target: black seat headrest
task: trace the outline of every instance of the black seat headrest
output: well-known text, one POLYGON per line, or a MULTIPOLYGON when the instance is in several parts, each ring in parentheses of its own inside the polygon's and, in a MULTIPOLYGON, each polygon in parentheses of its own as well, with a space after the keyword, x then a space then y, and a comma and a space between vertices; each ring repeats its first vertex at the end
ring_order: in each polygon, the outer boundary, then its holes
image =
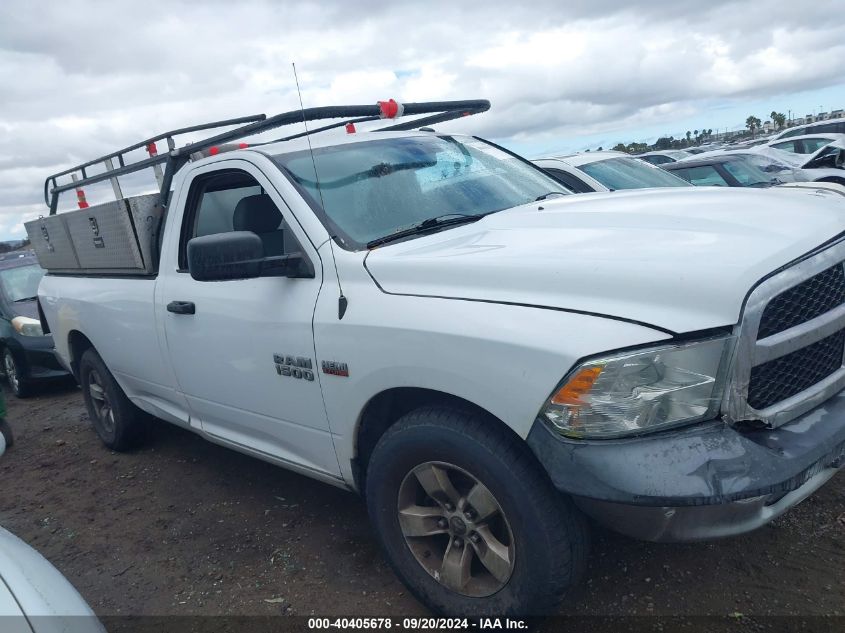
POLYGON ((237 231, 250 231, 260 234, 278 230, 284 217, 267 194, 259 194, 242 198, 236 205, 233 216, 233 229, 237 231))

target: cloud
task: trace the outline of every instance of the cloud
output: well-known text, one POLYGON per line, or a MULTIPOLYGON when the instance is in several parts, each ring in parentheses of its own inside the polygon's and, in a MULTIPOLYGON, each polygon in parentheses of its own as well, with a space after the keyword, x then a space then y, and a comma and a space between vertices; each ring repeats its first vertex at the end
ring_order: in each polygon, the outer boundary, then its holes
POLYGON ((202 121, 260 112, 275 113, 299 107, 290 62, 296 61, 305 104, 370 103, 389 96, 408 101, 485 97, 494 102, 491 112, 440 127, 477 133, 504 143, 558 143, 584 135, 622 132, 691 116, 714 101, 761 98, 842 84, 841 61, 845 56, 845 22, 837 0, 822 0, 799 6, 782 0, 761 4, 731 0, 664 0, 633 4, 619 0, 539 1, 520 3, 491 0, 486 3, 357 1, 279 2, 253 0, 197 2, 175 0, 146 2, 74 0, 45 4, 8 0, 0 8, 0 238, 7 238, 23 216, 43 211, 41 187, 45 175, 165 130, 202 121))

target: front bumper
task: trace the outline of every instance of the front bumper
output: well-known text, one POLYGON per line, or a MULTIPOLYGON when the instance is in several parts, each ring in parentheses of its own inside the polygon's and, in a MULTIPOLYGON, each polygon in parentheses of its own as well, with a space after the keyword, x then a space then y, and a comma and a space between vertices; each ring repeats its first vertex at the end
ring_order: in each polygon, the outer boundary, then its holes
POLYGON ((61 364, 54 348, 52 336, 28 337, 19 336, 6 341, 6 345, 10 348, 20 369, 22 379, 47 379, 64 377, 68 375, 68 371, 61 364))
POLYGON ((570 495, 585 512, 611 528, 637 538, 656 541, 702 540, 740 534, 764 525, 813 493, 845 464, 845 392, 841 392, 820 406, 779 428, 741 431, 720 421, 635 438, 597 441, 569 440, 558 436, 540 421, 536 422, 527 440, 557 488, 570 495))

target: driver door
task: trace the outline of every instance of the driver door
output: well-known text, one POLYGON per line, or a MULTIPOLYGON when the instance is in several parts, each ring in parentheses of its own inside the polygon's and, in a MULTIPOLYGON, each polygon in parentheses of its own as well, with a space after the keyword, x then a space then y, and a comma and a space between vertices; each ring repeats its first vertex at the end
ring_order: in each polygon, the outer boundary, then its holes
POLYGON ((318 254, 269 180, 251 162, 233 160, 198 168, 188 175, 180 204, 184 204, 177 271, 166 274, 157 293, 158 317, 163 321, 168 350, 180 388, 188 400, 193 424, 219 441, 310 471, 338 476, 339 470, 320 390, 314 355, 312 319, 323 272, 318 254), (316 271, 313 278, 264 277, 223 281, 195 281, 187 270, 186 243, 194 237, 236 230, 250 230, 261 236, 267 257, 300 250, 316 271))

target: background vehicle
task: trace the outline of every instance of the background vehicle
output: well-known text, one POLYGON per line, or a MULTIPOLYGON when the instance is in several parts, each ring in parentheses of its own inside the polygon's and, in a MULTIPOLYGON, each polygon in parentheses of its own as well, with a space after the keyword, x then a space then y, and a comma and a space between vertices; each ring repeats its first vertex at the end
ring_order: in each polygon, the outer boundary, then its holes
POLYGON ((818 150, 836 140, 845 138, 845 135, 841 134, 830 133, 828 134, 817 134, 793 136, 786 139, 781 138, 767 143, 766 146, 776 150, 799 154, 815 154, 818 150))
POLYGON ((620 152, 604 151, 600 152, 590 152, 558 157, 535 159, 534 164, 540 167, 547 173, 576 193, 605 192, 623 189, 687 186, 685 182, 678 178, 667 174, 659 169, 620 152))
POLYGON ((0 354, 2 358, 2 370, 12 391, 17 397, 27 397, 35 381, 69 377, 68 373, 58 362, 55 355, 52 337, 43 333, 38 316, 36 304, 38 286, 44 273, 33 251, 20 253, 9 253, 0 258, 0 354))
POLYGON ((330 483, 363 493, 374 530, 392 567, 417 598, 436 612, 457 615, 549 613, 584 569, 589 537, 583 512, 627 534, 652 540, 692 540, 734 535, 759 527, 800 502, 836 473, 845 457, 845 348, 844 197, 823 193, 670 188, 575 196, 526 160, 478 138, 413 129, 421 125, 486 110, 489 102, 472 102, 315 108, 276 115, 133 165, 123 154, 173 134, 156 137, 109 155, 126 167, 86 177, 81 165, 47 179, 52 212, 61 193, 166 162, 159 194, 41 218, 26 225, 47 274, 38 296, 61 358, 78 376, 94 429, 106 446, 119 451, 132 445, 144 428, 143 410, 219 443, 330 483), (221 152, 221 144, 289 123, 336 117, 342 121, 394 117, 400 112, 431 116, 367 133, 315 135, 221 152), (803 307, 820 286, 826 289, 812 313, 785 311, 782 300, 803 307), (47 249, 62 236, 63 226, 74 239, 67 248, 47 249), (162 227, 139 237, 137 227, 162 227))
POLYGON ((798 170, 802 177, 808 180, 820 182, 831 182, 845 185, 845 138, 838 138, 809 156, 790 152, 786 152, 771 148, 756 150, 766 155, 774 157, 783 162, 789 163, 798 170))
POLYGON ((774 137, 775 140, 789 138, 803 135, 822 134, 832 133, 845 134, 845 118, 836 118, 793 127, 785 130, 774 137))
MULTIPOLYGON (((70 633, 104 633, 105 629, 101 625, 93 612, 80 595, 58 570, 32 548, 0 526, 0 620, 3 624, 3 630, 25 633, 52 633, 58 631, 70 633)), ((0 420, 0 458, 12 442, 12 434, 6 422, 0 420)))
POLYGON ((675 161, 690 157, 692 153, 686 150, 658 150, 636 155, 636 158, 640 159, 654 165, 660 165, 675 162, 675 161))
POLYGON ((677 176, 694 185, 701 186, 742 187, 768 187, 782 183, 777 177, 765 172, 740 155, 735 155, 729 152, 721 153, 713 155, 699 155, 693 158, 662 166, 663 169, 677 176))

